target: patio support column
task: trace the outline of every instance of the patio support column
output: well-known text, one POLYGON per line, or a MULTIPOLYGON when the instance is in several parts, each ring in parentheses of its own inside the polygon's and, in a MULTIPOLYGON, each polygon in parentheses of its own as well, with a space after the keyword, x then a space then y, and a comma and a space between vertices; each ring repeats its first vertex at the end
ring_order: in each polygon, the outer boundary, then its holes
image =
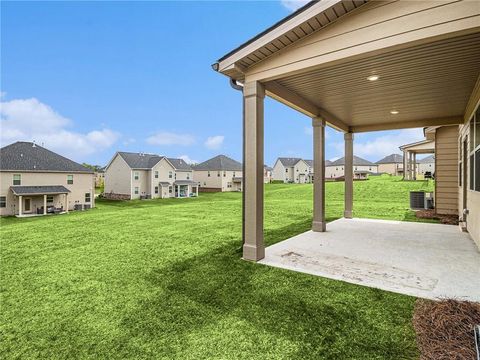
POLYGON ((344 133, 345 149, 345 166, 344 170, 345 186, 345 203, 344 218, 352 218, 353 208, 353 133, 344 133))
POLYGON ((410 156, 409 160, 410 166, 410 180, 414 180, 414 175, 415 171, 413 161, 413 154, 414 153, 410 152, 410 156))
POLYGON ((46 215, 47 213, 47 196, 48 195, 44 194, 43 199, 43 214, 46 215))
POLYGON ((23 208, 22 210, 23 202, 23 196, 20 195, 18 198, 19 200, 19 214, 17 215, 22 216, 23 208))
POLYGON ((411 180, 411 173, 410 156, 410 152, 408 151, 406 151, 406 157, 405 155, 406 161, 406 170, 405 172, 406 176, 406 180, 411 180))
POLYGON ((325 120, 321 118, 312 118, 313 134, 313 166, 314 170, 313 189, 313 217, 312 230, 316 232, 322 232, 326 231, 325 212, 325 120))
POLYGON ((264 101, 265 93, 264 86, 255 80, 254 82, 246 82, 243 89, 244 103, 244 117, 243 121, 244 133, 243 156, 244 175, 243 210, 243 258, 246 260, 257 261, 265 257, 265 251, 263 233, 264 204, 263 200, 263 196, 264 185, 263 180, 264 158, 264 101))
POLYGON ((404 150, 403 153, 403 180, 406 180, 408 175, 407 176, 408 162, 407 155, 407 151, 404 150))
POLYGON ((413 166, 413 180, 416 180, 417 170, 416 153, 412 153, 413 161, 412 160, 413 166))
POLYGON ((65 212, 67 213, 69 212, 68 203, 68 193, 65 193, 65 212))

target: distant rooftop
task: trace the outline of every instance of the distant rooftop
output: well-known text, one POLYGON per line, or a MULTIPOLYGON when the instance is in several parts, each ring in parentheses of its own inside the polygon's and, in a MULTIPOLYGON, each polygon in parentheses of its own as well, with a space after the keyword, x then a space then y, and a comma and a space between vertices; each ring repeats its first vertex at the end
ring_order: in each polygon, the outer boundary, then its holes
MULTIPOLYGON (((353 165, 356 166, 375 166, 377 165, 365 159, 361 158, 357 156, 353 156, 353 165)), ((336 166, 345 165, 345 157, 343 157, 339 159, 332 162, 331 163, 329 166, 336 166)))
POLYGON ((215 170, 236 171, 242 171, 242 164, 239 162, 231 158, 224 155, 219 155, 212 158, 194 166, 194 170, 209 170, 213 171, 215 170))
POLYGON ((139 153, 125 152, 117 152, 123 158, 130 168, 135 169, 143 169, 147 170, 152 168, 161 160, 165 158, 169 161, 176 170, 184 170, 188 171, 192 170, 191 166, 182 159, 164 157, 156 154, 139 153))
POLYGON ((393 154, 389 155, 376 162, 376 164, 380 164, 403 163, 403 156, 398 154, 393 154))

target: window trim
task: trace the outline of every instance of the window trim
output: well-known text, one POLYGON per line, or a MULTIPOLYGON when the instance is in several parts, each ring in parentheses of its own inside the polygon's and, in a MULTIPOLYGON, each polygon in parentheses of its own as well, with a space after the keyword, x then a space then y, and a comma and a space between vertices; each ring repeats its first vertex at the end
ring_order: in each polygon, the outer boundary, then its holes
POLYGON ((480 134, 477 133, 477 123, 480 123, 480 107, 478 104, 470 119, 467 125, 469 130, 468 132, 469 134, 468 159, 466 159, 466 163, 468 163, 469 176, 468 177, 469 183, 467 189, 469 191, 476 192, 480 192, 480 173, 476 173, 477 166, 476 161, 480 159, 480 140, 476 140, 478 136, 480 138, 480 134), (477 146, 475 146, 475 142, 479 142, 477 146))
POLYGON ((21 174, 13 174, 13 180, 12 182, 14 186, 17 186, 21 185, 21 174), (18 176, 18 179, 15 179, 16 176, 18 176), (18 183, 15 182, 18 181, 18 183))
POLYGON ((85 203, 91 203, 91 193, 89 192, 87 193, 85 193, 85 199, 84 197, 85 203))
POLYGON ((67 177, 67 185, 73 185, 74 183, 74 178, 73 174, 68 174, 67 177))
POLYGON ((0 208, 6 208, 7 206, 7 196, 0 196, 0 208))

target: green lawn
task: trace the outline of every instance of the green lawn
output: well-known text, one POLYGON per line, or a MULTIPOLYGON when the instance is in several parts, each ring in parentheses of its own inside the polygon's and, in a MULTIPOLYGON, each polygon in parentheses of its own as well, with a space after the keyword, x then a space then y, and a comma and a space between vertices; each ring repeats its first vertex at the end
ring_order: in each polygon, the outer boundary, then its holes
MULTIPOLYGON (((1 218, 1 309, 0 313, 1 358, 43 359, 77 358, 288 359, 409 359, 418 357, 411 320, 414 298, 252 263, 241 260, 241 194, 237 193, 201 194, 199 198, 122 202, 99 201, 95 210, 64 215, 25 219, 1 218)), ((312 185, 266 185, 265 198, 265 225, 266 243, 271 244, 309 229, 312 209, 312 185)), ((355 182, 354 216, 406 220, 415 220, 408 208, 408 189, 432 189, 432 182, 402 182, 397 178, 379 177, 363 182, 355 182)), ((343 183, 327 183, 327 212, 329 221, 342 215, 343 204, 343 183)))

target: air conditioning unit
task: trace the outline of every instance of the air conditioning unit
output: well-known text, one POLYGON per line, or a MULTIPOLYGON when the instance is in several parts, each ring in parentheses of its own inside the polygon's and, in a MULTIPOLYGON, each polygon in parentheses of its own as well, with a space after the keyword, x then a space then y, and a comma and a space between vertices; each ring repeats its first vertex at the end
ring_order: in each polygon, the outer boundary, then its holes
POLYGON ((434 201, 433 194, 432 192, 418 191, 410 191, 410 208, 413 210, 434 209, 434 201))

